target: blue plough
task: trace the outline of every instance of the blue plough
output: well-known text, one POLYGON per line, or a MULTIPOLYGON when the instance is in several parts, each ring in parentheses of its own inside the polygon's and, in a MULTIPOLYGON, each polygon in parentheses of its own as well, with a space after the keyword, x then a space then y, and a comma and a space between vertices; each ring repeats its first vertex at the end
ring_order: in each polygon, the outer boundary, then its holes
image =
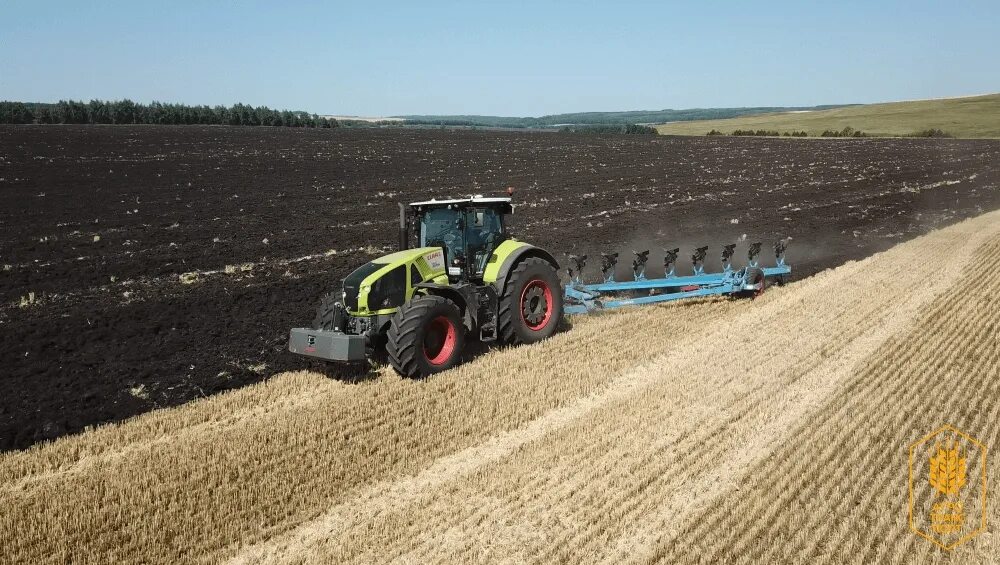
POLYGON ((678 276, 674 270, 680 248, 666 250, 664 257, 664 278, 649 279, 645 272, 649 251, 636 251, 632 266, 633 281, 616 281, 614 277, 619 254, 602 254, 603 283, 587 284, 582 281, 582 274, 588 255, 569 255, 571 265, 568 270, 571 281, 564 287, 564 312, 570 315, 598 310, 716 295, 755 296, 761 293, 767 285, 768 279, 775 279, 781 284, 791 272, 791 267, 785 263, 784 254, 787 247, 787 239, 774 244, 775 267, 759 267, 757 259, 762 243, 752 243, 748 249, 748 261, 746 266, 736 269, 732 268, 732 257, 735 251, 735 244, 727 245, 723 248, 722 259, 723 271, 718 273, 704 273, 704 262, 709 247, 698 247, 692 254, 692 276, 678 276))

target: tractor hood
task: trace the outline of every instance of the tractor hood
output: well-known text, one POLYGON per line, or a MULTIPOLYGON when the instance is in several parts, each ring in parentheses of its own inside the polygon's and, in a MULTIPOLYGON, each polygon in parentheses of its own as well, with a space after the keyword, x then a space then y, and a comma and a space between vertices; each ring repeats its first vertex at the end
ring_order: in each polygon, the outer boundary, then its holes
POLYGON ((412 297, 415 285, 422 282, 446 276, 444 255, 441 247, 426 247, 414 249, 408 249, 383 256, 361 266, 343 280, 343 298, 346 309, 353 315, 364 316, 393 313, 412 297))
MULTIPOLYGON (((436 251, 441 251, 441 247, 424 247, 422 248, 408 249, 396 252, 377 258, 371 262, 386 265, 395 265, 404 262, 411 262, 424 257, 431 252, 436 251)), ((444 268, 443 257, 442 253, 440 267, 444 268)))

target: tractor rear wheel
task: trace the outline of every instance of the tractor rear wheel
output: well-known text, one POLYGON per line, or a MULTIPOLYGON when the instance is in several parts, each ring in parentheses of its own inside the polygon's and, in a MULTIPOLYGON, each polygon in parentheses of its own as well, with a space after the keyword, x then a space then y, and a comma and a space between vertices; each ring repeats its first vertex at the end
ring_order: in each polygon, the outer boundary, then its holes
POLYGON ((429 295, 415 297, 401 308, 392 318, 387 335, 386 349, 390 364, 401 375, 407 378, 421 378, 453 367, 461 362, 465 338, 465 329, 459 308, 455 303, 441 296, 429 295))
POLYGON ((563 313, 563 296, 557 272, 549 262, 538 258, 528 258, 517 265, 509 277, 498 305, 498 320, 499 336, 502 343, 512 345, 532 343, 548 338, 555 332, 563 313))

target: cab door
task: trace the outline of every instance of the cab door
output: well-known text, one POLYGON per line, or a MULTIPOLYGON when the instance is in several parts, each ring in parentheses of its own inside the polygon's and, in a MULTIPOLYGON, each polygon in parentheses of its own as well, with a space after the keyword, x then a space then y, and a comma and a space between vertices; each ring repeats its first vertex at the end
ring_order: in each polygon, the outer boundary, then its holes
POLYGON ((503 217, 496 210, 489 208, 471 208, 466 211, 465 234, 469 273, 470 278, 481 279, 492 254, 504 239, 503 217))

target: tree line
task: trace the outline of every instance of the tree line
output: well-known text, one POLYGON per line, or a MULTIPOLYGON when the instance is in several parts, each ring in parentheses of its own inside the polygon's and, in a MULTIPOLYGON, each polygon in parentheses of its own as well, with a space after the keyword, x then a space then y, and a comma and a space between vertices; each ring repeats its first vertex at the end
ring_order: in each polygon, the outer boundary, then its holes
POLYGON ((908 137, 920 137, 943 138, 951 138, 955 136, 938 128, 932 128, 911 133, 908 137))
POLYGON ((860 130, 856 130, 850 126, 846 126, 841 130, 826 130, 821 133, 821 137, 868 137, 867 134, 860 130))
POLYGON ((223 106, 190 105, 153 102, 149 104, 142 104, 126 99, 115 101, 92 100, 88 102, 69 100, 61 100, 55 104, 0 101, 0 123, 9 124, 137 124, 280 126, 295 127, 334 128, 340 126, 336 120, 300 111, 276 110, 263 106, 255 107, 240 103, 229 107, 223 106))
POLYGON ((657 130, 653 127, 635 124, 625 124, 621 125, 596 125, 564 126, 559 131, 565 132, 588 133, 636 134, 645 135, 657 135, 657 130))
MULTIPOLYGON (((776 130, 767 130, 761 129, 755 130, 749 129, 745 130, 741 129, 737 129, 728 135, 736 136, 787 137, 810 137, 807 131, 790 131, 780 132, 776 130)), ((826 130, 819 136, 824 137, 867 137, 867 134, 859 130, 855 130, 849 126, 841 130, 826 130)), ((721 136, 726 134, 716 129, 713 129, 705 135, 712 136, 721 136)))
MULTIPOLYGON (((810 135, 805 131, 795 131, 779 133, 779 131, 758 129, 759 130, 745 130, 737 129, 728 135, 737 136, 765 136, 774 137, 779 136, 802 137, 807 137, 810 135)), ((840 130, 826 129, 820 135, 820 137, 832 137, 839 138, 848 137, 855 138, 870 137, 871 134, 847 126, 840 130)), ((905 137, 953 138, 951 134, 938 128, 930 128, 903 135, 905 137)), ((713 129, 705 135, 712 136, 722 136, 727 134, 716 129, 713 129)))

